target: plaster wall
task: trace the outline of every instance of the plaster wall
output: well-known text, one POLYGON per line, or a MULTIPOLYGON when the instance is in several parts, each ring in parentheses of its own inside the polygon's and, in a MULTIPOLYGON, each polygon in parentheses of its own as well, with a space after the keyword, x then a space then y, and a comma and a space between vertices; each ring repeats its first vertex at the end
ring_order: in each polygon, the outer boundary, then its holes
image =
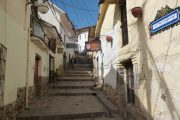
MULTIPOLYGON (((139 0, 134 2, 130 1, 127 1, 127 9, 128 29, 128 33, 129 41, 128 45, 122 47, 121 29, 119 6, 109 5, 101 29, 101 34, 107 34, 113 36, 113 43, 112 47, 106 41, 103 37, 101 39, 104 56, 103 62, 104 62, 104 74, 105 82, 115 88, 116 85, 115 80, 116 79, 114 70, 116 70, 115 64, 117 59, 118 63, 120 63, 126 60, 131 59, 133 63, 138 65, 138 73, 137 75, 139 79, 139 88, 135 89, 136 97, 136 103, 134 107, 138 110, 146 112, 151 117, 155 120, 180 120, 180 106, 178 101, 180 100, 179 94, 180 94, 178 87, 180 84, 177 79, 180 77, 179 73, 180 65, 178 61, 180 58, 180 45, 179 47, 180 31, 179 33, 180 26, 179 25, 158 34, 150 38, 149 31, 149 25, 154 19, 156 15, 158 10, 167 5, 172 8, 178 7, 180 4, 179 0, 174 1, 170 1, 170 0, 158 2, 155 0, 147 1, 149 0, 139 0), (143 18, 134 18, 131 12, 132 8, 138 6, 142 7, 143 13, 143 18), (115 17, 108 17, 111 15, 115 14, 115 17), (105 68, 109 64, 110 68, 108 69, 105 68), (113 56, 118 56, 116 60, 113 56), (109 75, 111 77, 106 77, 109 75)), ((99 60, 99 66, 101 63, 99 60)))
POLYGON ((180 37, 180 33, 179 31, 180 27, 179 25, 172 28, 156 35, 152 37, 150 37, 148 28, 149 24, 153 21, 156 15, 158 10, 167 5, 171 8, 179 7, 180 3, 180 0, 172 1, 168 0, 166 1, 158 2, 155 0, 150 1, 146 0, 140 1, 135 3, 128 1, 127 4, 128 18, 129 40, 131 41, 135 40, 137 44, 136 48, 136 52, 137 60, 139 66, 140 80, 140 87, 137 91, 137 95, 140 102, 146 111, 151 115, 154 120, 176 120, 180 119, 180 106, 178 101, 180 100, 179 94, 180 94, 178 87, 180 84, 176 79, 180 77, 179 73, 180 65, 178 61, 180 58, 180 47, 178 43, 180 37), (131 14, 130 9, 134 7, 138 6, 142 7, 143 13, 143 18, 139 19, 134 18, 131 14), (165 96, 165 99, 162 97, 165 96))
POLYGON ((1 0, 0 3, 0 43, 2 43, 7 48, 6 71, 5 77, 4 96, 4 105, 6 105, 15 101, 17 97, 17 89, 21 87, 25 87, 26 79, 26 75, 27 55, 27 44, 28 34, 29 20, 30 6, 27 7, 27 13, 29 14, 25 14, 26 10, 26 1, 22 0, 18 0, 14 1, 10 0, 1 0))
POLYGON ((100 52, 97 53, 99 60, 98 58, 99 69, 98 67, 99 74, 101 77, 101 79, 103 74, 105 84, 109 84, 110 85, 114 88, 116 88, 116 74, 117 76, 116 68, 116 64, 119 56, 118 53, 120 37, 119 32, 120 34, 120 23, 118 20, 120 15, 117 13, 115 13, 116 5, 109 5, 103 22, 102 25, 100 33, 100 37, 102 50, 102 53, 100 52), (112 42, 107 42, 106 40, 106 36, 108 35, 114 38, 112 42), (103 72, 102 69, 102 61, 103 63, 103 72), (112 17, 109 17, 110 16, 112 17), (115 19, 112 19, 113 18, 115 19))
POLYGON ((35 58, 37 54, 40 58, 39 65, 39 76, 44 78, 48 78, 49 76, 49 53, 42 50, 38 47, 31 41, 29 45, 30 46, 29 49, 30 49, 29 53, 30 51, 29 56, 29 86, 34 86, 34 76, 35 62, 35 58))
MULTIPOLYGON (((40 17, 45 21, 53 25, 57 28, 58 32, 62 38, 62 40, 64 43, 64 45, 62 43, 61 42, 61 47, 63 47, 63 51, 65 52, 66 51, 64 46, 65 44, 66 42, 66 36, 67 38, 66 32, 65 30, 59 22, 62 22, 61 18, 62 18, 61 14, 63 14, 63 11, 60 9, 55 8, 56 17, 50 8, 49 11, 45 14, 43 14, 39 13, 40 17)), ((55 71, 57 68, 58 70, 60 66, 63 66, 63 54, 57 53, 57 48, 60 47, 59 44, 55 44, 57 45, 56 49, 55 58, 55 71)), ((58 41, 57 43, 59 43, 58 41)))
MULTIPOLYGON (((69 59, 72 59, 70 58, 75 57, 74 48, 66 48, 66 54, 68 58, 67 60, 66 58, 66 63, 69 63, 69 59)), ((74 43, 68 36, 66 39, 66 43, 74 43)))
POLYGON ((78 43, 80 48, 79 49, 80 53, 81 52, 85 50, 85 42, 88 41, 88 31, 84 31, 86 32, 82 32, 82 33, 78 35, 78 43))

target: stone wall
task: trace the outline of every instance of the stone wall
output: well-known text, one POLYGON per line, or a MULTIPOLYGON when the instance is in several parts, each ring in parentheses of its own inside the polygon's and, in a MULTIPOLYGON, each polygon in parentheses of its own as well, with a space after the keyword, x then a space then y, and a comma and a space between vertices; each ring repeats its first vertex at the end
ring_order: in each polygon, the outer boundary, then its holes
POLYGON ((124 89, 126 89, 121 86, 120 86, 115 89, 110 86, 111 85, 105 84, 104 87, 103 92, 104 90, 105 95, 114 105, 118 107, 118 111, 120 115, 124 117, 125 119, 130 120, 153 120, 149 116, 145 110, 139 108, 140 104, 138 106, 136 105, 130 105, 126 103, 126 97, 124 89), (121 89, 121 93, 120 91, 121 89))
MULTIPOLYGON (((17 92, 17 98, 16 102, 17 112, 20 113, 24 111, 25 110, 25 106, 26 94, 26 88, 19 88, 17 92)), ((31 103, 32 98, 33 100, 34 92, 34 87, 29 87, 28 91, 30 92, 28 94, 29 96, 28 95, 29 99, 28 97, 29 101, 27 102, 31 103)))
POLYGON ((0 120, 16 120, 17 111, 16 110, 16 102, 14 102, 12 103, 7 105, 0 109, 0 120))
MULTIPOLYGON (((2 108, 0 108, 0 120, 16 120, 16 117, 17 115, 25 110, 25 103, 26 89, 24 86, 23 88, 19 88, 17 91, 17 100, 14 102, 10 104, 6 105, 2 108)), ((34 87, 29 87, 28 92, 29 90, 29 103, 31 103, 31 101, 34 95, 34 87)))
POLYGON ((40 83, 39 92, 39 96, 43 96, 46 95, 48 87, 49 79, 48 77, 40 77, 40 83))
POLYGON ((125 96, 119 93, 117 89, 113 89, 110 85, 106 84, 104 86, 104 90, 103 88, 106 97, 116 106, 118 107, 118 110, 120 114, 124 116, 125 112, 125 102, 126 104, 125 100, 125 96))

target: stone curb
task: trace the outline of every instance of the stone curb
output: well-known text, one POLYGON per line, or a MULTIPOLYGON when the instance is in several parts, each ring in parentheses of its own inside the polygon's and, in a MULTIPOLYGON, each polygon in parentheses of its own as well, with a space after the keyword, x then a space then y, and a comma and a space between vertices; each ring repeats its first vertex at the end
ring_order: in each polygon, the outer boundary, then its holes
POLYGON ((88 79, 84 78, 73 78, 75 79, 69 78, 59 78, 61 79, 57 79, 57 81, 93 81, 92 78, 86 78, 88 79))
POLYGON ((61 86, 49 85, 49 88, 56 89, 77 89, 84 88, 88 88, 92 89, 94 87, 92 85, 86 86, 61 86))
POLYGON ((95 96, 96 95, 95 91, 93 94, 93 92, 91 93, 48 93, 49 96, 87 96, 91 95, 95 96))
POLYGON ((72 114, 62 115, 58 115, 44 116, 45 115, 41 116, 40 115, 38 116, 20 116, 16 119, 19 120, 65 120, 79 118, 77 119, 86 118, 93 118, 98 117, 107 116, 107 111, 104 111, 104 112, 86 113, 72 114))

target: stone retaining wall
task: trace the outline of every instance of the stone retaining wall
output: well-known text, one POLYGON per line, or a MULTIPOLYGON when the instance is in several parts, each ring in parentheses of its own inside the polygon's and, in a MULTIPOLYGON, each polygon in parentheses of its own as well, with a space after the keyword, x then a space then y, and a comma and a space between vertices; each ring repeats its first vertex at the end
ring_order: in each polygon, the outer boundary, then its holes
MULTIPOLYGON (((140 110, 140 108, 136 105, 127 105, 126 100, 125 91, 123 92, 119 92, 121 91, 117 89, 119 88, 113 89, 110 85, 106 84, 105 84, 103 89, 106 96, 114 105, 118 107, 118 111, 120 115, 124 117, 125 119, 130 120, 152 120, 149 116, 144 110, 140 110)), ((122 91, 123 91, 122 86, 119 86, 122 91)))
MULTIPOLYGON (((23 88, 19 88, 17 91, 17 100, 14 102, 10 104, 6 105, 2 108, 0 108, 0 120, 16 120, 16 117, 17 115, 25 110, 25 103, 26 89, 24 86, 23 88)), ((29 90, 29 103, 31 103, 31 101, 34 95, 34 87, 29 87, 28 92, 29 90)))
POLYGON ((123 117, 125 113, 125 107, 126 101, 125 100, 125 96, 119 93, 118 90, 112 88, 110 85, 106 84, 105 83, 104 89, 103 89, 106 96, 115 106, 117 106, 119 112, 123 117))
POLYGON ((42 96, 46 95, 48 87, 49 79, 48 77, 40 77, 40 88, 39 93, 40 91, 40 96, 42 96))

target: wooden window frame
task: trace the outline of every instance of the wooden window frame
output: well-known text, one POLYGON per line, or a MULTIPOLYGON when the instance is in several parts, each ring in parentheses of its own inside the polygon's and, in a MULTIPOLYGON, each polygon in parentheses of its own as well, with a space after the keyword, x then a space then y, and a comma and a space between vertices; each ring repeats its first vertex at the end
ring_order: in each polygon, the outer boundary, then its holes
POLYGON ((122 36, 122 47, 126 46, 129 42, 128 37, 128 32, 127 17, 127 13, 126 4, 126 0, 125 0, 121 3, 120 7, 121 15, 121 22, 122 36))

